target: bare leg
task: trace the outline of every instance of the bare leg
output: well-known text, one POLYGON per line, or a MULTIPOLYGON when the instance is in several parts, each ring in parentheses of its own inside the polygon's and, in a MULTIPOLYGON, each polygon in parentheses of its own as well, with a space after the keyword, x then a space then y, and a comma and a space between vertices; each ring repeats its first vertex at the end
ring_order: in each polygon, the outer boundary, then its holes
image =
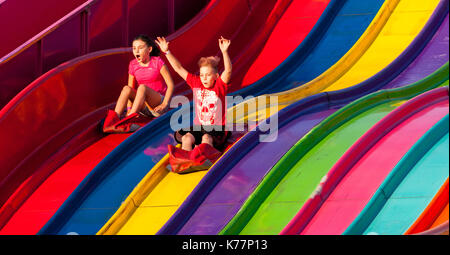
POLYGON ((161 101, 161 97, 159 93, 148 87, 144 85, 140 85, 137 90, 135 99, 133 103, 132 109, 130 110, 129 114, 132 114, 141 111, 144 107, 144 103, 147 102, 152 108, 157 106, 160 105, 161 101))
POLYGON ((195 143, 195 139, 193 135, 189 133, 186 133, 182 138, 182 149, 188 151, 192 151, 193 144, 195 143))
POLYGON ((136 93, 134 89, 127 85, 123 87, 115 108, 115 112, 120 116, 125 109, 127 105, 129 99, 134 100, 136 96, 136 93))
POLYGON ((206 143, 212 146, 213 146, 213 140, 212 136, 208 134, 204 134, 202 137, 202 143, 206 143))

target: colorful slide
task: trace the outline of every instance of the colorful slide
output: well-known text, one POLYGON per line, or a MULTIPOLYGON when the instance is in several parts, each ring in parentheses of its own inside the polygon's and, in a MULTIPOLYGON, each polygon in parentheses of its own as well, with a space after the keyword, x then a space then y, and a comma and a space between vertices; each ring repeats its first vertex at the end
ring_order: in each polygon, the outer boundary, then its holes
MULTIPOLYGON (((236 123, 248 122, 245 130, 234 133, 225 154, 208 170, 181 175, 168 171, 167 144, 175 144, 169 119, 192 106, 173 109, 132 134, 102 135, 98 124, 115 102, 126 78, 127 64, 132 57, 129 48, 117 48, 92 53, 67 61, 38 78, 0 110, 0 138, 6 146, 0 146, 0 164, 5 167, 0 170, 0 234, 248 234, 448 234, 448 170, 448 132, 448 5, 449 0, 372 0, 368 1, 342 0, 212 0, 193 20, 169 37, 171 49, 189 71, 195 71, 198 57, 219 54, 216 39, 222 36, 232 39, 233 74, 230 95, 241 96, 247 101, 228 105, 228 119, 236 123), (279 124, 269 138, 277 138, 272 142, 261 141, 260 137, 267 134, 267 122, 279 124), (243 111, 252 101, 267 108, 250 112, 243 111), (277 96, 277 105, 266 99, 277 96)), ((190 88, 172 71, 176 83, 175 94, 192 97, 190 88)), ((130 31, 125 31, 120 36, 129 40, 130 31)), ((85 51, 90 45, 81 43, 85 51)))
MULTIPOLYGON (((159 233, 164 234, 217 234, 235 214, 250 195, 253 200, 264 198, 264 194, 251 194, 262 178, 270 171, 273 166, 292 146, 293 142, 298 140, 314 126, 329 115, 336 111, 336 107, 360 95, 366 94, 376 88, 393 88, 405 86, 411 82, 421 80, 448 61, 448 18, 446 5, 442 5, 437 10, 426 26, 404 53, 385 69, 367 81, 348 89, 310 97, 282 110, 278 115, 279 128, 277 141, 270 143, 258 143, 259 133, 254 131, 245 136, 232 147, 210 170, 204 181, 200 184, 172 218, 159 233), (259 155, 265 155, 265 161, 259 160, 259 155), (421 53, 416 58, 415 53, 421 53)), ((440 71, 437 82, 432 80, 430 84, 417 89, 414 93, 417 94, 442 82, 448 77, 448 67, 440 71)), ((326 133, 332 127, 336 126, 344 118, 340 117, 330 121, 324 126, 326 133)), ((276 220, 288 210, 279 208, 273 210, 273 219, 276 220)), ((288 215, 280 225, 278 230, 263 232, 273 234, 278 233, 290 218, 288 215)), ((327 164, 325 159, 311 161, 310 169, 316 168, 317 164, 327 164)), ((267 217, 258 222, 264 226, 266 230, 275 223, 266 221, 267 217)), ((296 160, 300 153, 298 149, 290 154, 291 160, 296 160)), ((273 180, 268 178, 266 192, 271 192, 274 187, 270 185, 273 180)), ((301 145, 305 148, 315 145, 310 141, 301 145)), ((334 147, 329 150, 325 149, 324 156, 333 153, 334 147)), ((248 209, 253 210, 259 205, 249 203, 248 209)), ((277 170, 289 169, 290 165, 285 164, 277 170)), ((293 193, 298 193, 298 186, 292 189, 293 193)), ((313 137, 320 139, 325 133, 313 137)), ((274 208, 272 204, 263 209, 274 208)), ((284 207, 289 203, 282 200, 284 207)), ((296 161, 285 161, 290 164, 296 161)), ((295 208, 291 213, 292 217, 295 212, 295 208)), ((248 211, 242 215, 253 213, 248 211)), ((359 111, 363 109, 352 108, 359 111)), ((265 216, 272 215, 268 212, 265 216)), ((345 138, 341 138, 346 144, 345 138)))
MULTIPOLYGON (((119 208, 120 204, 131 192, 136 185, 155 163, 158 162, 167 151, 167 143, 173 143, 173 139, 169 136, 172 132, 169 126, 170 115, 157 119, 142 129, 137 132, 118 147, 103 161, 98 166, 92 176, 99 175, 106 175, 108 178, 101 179, 101 183, 95 183, 99 180, 92 180, 91 183, 83 185, 85 187, 95 188, 96 192, 87 189, 83 190, 77 190, 72 198, 70 198, 63 207, 41 233, 65 233, 69 232, 86 233, 85 229, 80 232, 80 225, 75 220, 83 215, 92 213, 99 216, 99 213, 92 210, 85 210, 89 203, 100 200, 104 203, 111 204, 107 207, 119 208), (120 190, 115 189, 121 194, 111 194, 110 190, 106 188, 120 180, 120 190), (57 219, 59 216, 61 219, 70 213, 71 220, 62 222, 57 219), (124 155, 121 151, 134 151, 125 158, 117 155, 124 155), (130 170, 143 175, 138 177, 130 175, 130 170), (72 203, 80 203, 74 208, 69 206, 72 203), (85 191, 91 194, 86 198, 85 191), (124 174, 127 176, 127 180, 123 179, 124 174), (112 163, 118 167, 111 166, 112 163), (56 232, 53 228, 59 229, 56 232), (117 164, 120 160, 121 164, 117 164), (65 226, 57 226, 59 224, 65 226)), ((194 174, 180 178, 180 182, 174 181, 172 175, 167 175, 167 169, 155 175, 167 181, 155 180, 155 185, 149 186, 153 189, 156 185, 164 190, 171 190, 172 185, 179 185, 175 187, 181 191, 193 189, 192 183, 198 182, 198 174, 194 174)), ((92 224, 92 229, 97 228, 94 233, 98 231, 114 212, 114 210, 109 217, 105 217, 92 224)), ((311 10, 321 11, 316 18, 317 20, 325 7, 322 2, 318 2, 322 8, 317 8, 317 5, 310 5, 311 10)), ((160 196, 169 195, 169 192, 154 192, 160 196)), ((181 204, 184 193, 180 192, 176 199, 181 199, 181 204)), ((291 45, 288 47, 294 50, 297 45, 291 45)), ((296 21, 290 24, 297 26, 296 21)), ((276 47, 270 50, 278 50, 278 47, 276 47)), ((260 57, 265 57, 262 53, 260 57)), ((237 71, 233 64, 233 69, 237 71)), ((149 227, 148 231, 153 231, 149 227)), ((290 19, 296 19, 291 16, 290 19)), ((240 72, 237 72, 238 77, 240 72)), ((259 61, 263 63, 266 61, 259 61)))
MULTIPOLYGON (((118 212, 119 215, 121 212, 118 212)), ((161 165, 163 165, 162 163, 161 165)), ((148 215, 147 214, 147 216, 148 216, 148 215)))
POLYGON ((236 215, 222 231, 223 234, 262 234, 277 234, 285 227, 303 205, 319 184, 322 178, 351 145, 373 125, 403 102, 405 98, 411 97, 425 90, 441 85, 448 77, 448 65, 437 72, 423 80, 402 88, 373 93, 356 101, 332 114, 313 129, 293 147, 289 150, 264 178, 236 215))
MULTIPOLYGON (((384 68, 396 58, 411 42, 421 30, 439 3, 439 1, 406 1, 392 0, 390 1, 385 1, 382 8, 371 25, 347 54, 343 57, 333 66, 319 76, 307 83, 293 89, 270 95, 278 97, 277 110, 308 96, 326 91, 333 91, 349 87, 365 80, 384 68)), ((269 101, 265 98, 269 95, 264 96, 258 97, 256 101, 263 100, 260 104, 266 104, 267 107, 271 107, 269 101)), ((241 117, 245 118, 253 118, 252 113, 241 117)), ((289 75, 295 76, 296 71, 289 75)))
MULTIPOLYGON (((210 208, 211 210, 209 216, 209 218, 207 213, 203 214, 199 214, 199 217, 198 217, 199 221, 196 221, 192 225, 197 227, 199 230, 198 234, 199 233, 206 233, 210 234, 215 232, 209 232, 205 229, 205 225, 210 226, 214 223, 216 219, 221 218, 217 216, 223 213, 228 213, 229 211, 225 209, 223 205, 218 203, 217 201, 213 201, 212 204, 217 205, 212 210, 211 206, 206 206, 209 210, 210 208), (204 222, 206 223, 202 225, 200 221, 204 222), (214 213, 211 212, 214 211, 214 213)), ((219 178, 205 178, 205 180, 202 180, 201 186, 202 185, 206 187, 210 186, 212 182, 216 181, 219 178)), ((237 155, 234 155, 230 157, 230 161, 237 160, 240 158, 235 156, 237 155)), ((213 175, 210 169, 211 175, 209 176, 222 176, 217 172, 215 171, 213 175)), ((203 194, 206 188, 201 191, 197 191, 197 187, 195 193, 203 194)), ((221 165, 217 169, 221 169, 226 168, 226 164, 221 165)), ((222 193, 218 192, 218 193, 222 194, 222 196, 218 195, 219 199, 223 198, 224 190, 220 190, 222 191, 222 193)), ((174 221, 173 225, 179 226, 180 221, 174 221)), ((198 197, 192 196, 191 200, 195 200, 197 202, 198 197)), ((178 217, 178 218, 182 219, 186 219, 184 213, 183 215, 178 217)), ((230 201, 226 201, 221 203, 226 204, 227 204, 229 207, 230 201)), ((242 144, 246 144, 248 147, 248 140, 242 142, 242 144)), ((237 197, 229 195, 230 199, 234 199, 237 197)), ((125 210, 125 209, 117 213, 118 215, 122 215, 121 213, 125 210)), ((165 232, 164 230, 159 233, 174 233, 172 232, 165 232)), ((184 234, 190 234, 193 232, 184 232, 184 234)), ((441 22, 443 17, 441 14, 439 22, 440 20, 441 22)), ((185 206, 183 205, 184 209, 185 208, 189 207, 189 205, 185 206)), ((294 112, 296 111, 291 111, 291 117, 294 112)), ((245 152, 240 151, 241 154, 245 154, 245 152)), ((234 193, 228 190, 225 192, 229 192, 234 193)), ((282 141, 286 142, 288 141, 284 140, 282 141)), ((262 151, 258 151, 259 154, 262 151)), ((237 192, 235 188, 234 192, 237 192)), ((226 156, 229 152, 225 154, 226 156)), ((299 126, 300 125, 296 126, 298 128, 299 126)), ((276 150, 274 151, 278 151, 280 150, 276 150)), ((433 25, 436 26, 436 24, 433 25)), ((163 164, 160 165, 163 166, 163 164)), ((260 165, 259 163, 258 166, 260 165)))
MULTIPOLYGON (((124 82, 127 78, 127 63, 131 59, 130 48, 118 48, 92 53, 69 61, 51 70, 34 81, 11 100, 5 107, 0 110, 0 138, 3 142, 0 146, 1 157, 0 184, 2 191, 0 195, 0 206, 4 204, 7 199, 13 199, 11 195, 20 185, 24 186, 24 182, 34 173, 40 172, 44 174, 34 174, 33 179, 45 177, 64 162, 72 157, 78 152, 102 137, 95 127, 104 116, 107 108, 116 101, 124 82)), ((97 22, 96 16, 92 12, 91 22, 92 30, 96 31, 97 36, 93 36, 92 40, 97 42, 95 47, 101 47, 97 40, 108 41, 113 38, 103 36, 102 29, 110 29, 104 22, 101 27, 97 22)), ((47 35, 57 39, 64 35, 64 27, 59 27, 47 35)), ((26 58, 27 69, 14 67, 16 71, 33 69, 30 64, 36 62, 26 58)), ((97 1, 95 13, 102 15, 102 1, 97 1)), ((8 73, 14 72, 2 65, 0 71, 8 73)), ((21 202, 15 201, 12 208, 16 208, 21 202)), ((1 95, 8 86, 0 86, 2 90, 1 95)), ((114 11, 108 18, 116 17, 114 11)), ((18 192, 21 196, 30 192, 18 192)), ((14 59, 18 57, 23 60, 20 55, 14 55, 14 59)), ((21 73, 20 77, 25 77, 26 73, 21 73)), ((51 52, 64 52, 52 49, 51 52)), ((1 78, 2 82, 8 80, 1 78)))
MULTIPOLYGON (((166 157, 158 163, 140 183, 133 192, 110 220, 99 232, 99 234, 118 234, 142 233, 151 234, 156 232, 170 217, 175 212, 179 206, 200 181, 207 172, 203 172, 180 176, 172 173, 168 173, 165 167, 167 163, 166 157), (187 182, 188 178, 196 178, 191 181, 187 182), (169 193, 173 188, 175 191, 169 193), (164 178, 162 181, 157 178, 164 178)), ((341 1, 342 13, 335 14, 333 10, 337 7, 338 2, 334 1, 329 3, 329 6, 311 34, 322 33, 322 38, 326 38, 328 43, 333 41, 333 36, 328 36, 349 24, 351 19, 347 18, 344 20, 345 14, 349 14, 351 9, 355 13, 358 11, 356 1, 347 1, 353 4, 342 5, 341 1), (332 23, 333 29, 322 31, 316 31, 317 27, 325 27, 326 23, 331 22, 329 15, 335 16, 340 22, 336 24, 332 23)), ((336 44, 326 50, 325 43, 321 40, 320 47, 325 50, 319 53, 318 48, 314 49, 308 49, 314 52, 314 58, 320 55, 322 59, 327 53, 339 48, 336 44)), ((358 29, 354 28, 354 33, 347 33, 347 40, 356 39, 364 29, 364 25, 358 29)), ((290 15, 283 15, 276 29, 286 29, 290 15)), ((301 1, 294 1, 285 14, 289 14, 299 9, 301 1)), ((290 62, 287 60, 281 65, 288 66, 299 62, 299 58, 289 56, 290 62)), ((365 19, 367 23, 371 14, 367 14, 368 7, 366 4, 364 11, 365 15, 360 15, 357 19, 365 19)), ((300 48, 314 40, 321 39, 314 36, 307 39, 300 44, 300 48)), ((264 77, 264 81, 259 80, 259 83, 268 83, 267 79, 272 79, 264 77)), ((313 60, 313 53, 304 57, 313 60)), ((334 41, 344 42, 342 35, 341 37, 334 41)), ((374 4, 371 8, 379 8, 380 5, 374 4)), ((349 47, 348 43, 341 45, 342 46, 349 47)), ((293 53, 295 56, 300 54, 293 53)), ((303 68, 307 68, 306 64, 303 68)), ((323 68, 323 64, 319 69, 323 68)))
MULTIPOLYGON (((14 104, 11 103, 0 112, 0 127, 4 141, 10 146, 1 149, 2 155, 2 164, 5 170, 1 177, 2 192, 0 218, 3 233, 35 233, 39 230, 94 167, 112 150, 129 135, 111 135, 104 137, 97 129, 99 121, 105 116, 106 110, 115 102, 126 79, 128 62, 132 57, 128 48, 101 51, 87 55, 64 64, 41 77, 19 94, 14 104), (16 136, 10 135, 22 130, 25 125, 29 129, 19 135, 23 137, 21 143, 13 142, 16 136), (41 102, 41 108, 35 109, 36 102, 41 102), (81 97, 84 104, 79 104, 81 97), (41 201, 52 201, 45 204, 41 201), (48 99, 51 94, 53 101, 48 99), (40 136, 32 135, 39 132, 40 136)), ((252 41, 252 44, 240 45, 236 42, 235 51, 246 49, 245 53, 239 55, 242 61, 236 60, 236 70, 247 65, 246 61, 256 54, 270 32, 280 12, 289 4, 290 0, 257 2, 250 12, 249 6, 241 1, 213 1, 193 20, 170 38, 172 50, 180 53, 179 57, 190 68, 196 66, 197 56, 213 54, 217 51, 211 41, 215 42, 220 35, 232 38, 239 36, 244 42, 252 41), (195 42, 205 47, 183 52, 184 47, 195 42), (244 30, 267 21, 267 25, 251 33, 244 30), (241 19, 235 19, 231 22, 225 18, 238 13, 241 19), (210 30, 211 18, 221 30, 210 30), (218 13, 223 14, 223 19, 217 20, 218 13), (202 37, 197 36, 201 31, 202 37), (243 25, 244 20, 248 22, 243 25)), ((181 83, 176 86, 180 94, 185 85, 181 83)))
POLYGON ((448 114, 448 87, 441 87, 420 95, 408 101, 381 120, 362 136, 339 160, 328 173, 315 192, 311 196, 300 211, 282 232, 284 234, 342 234, 359 214, 381 184, 407 151, 434 125, 448 114))
MULTIPOLYGON (((286 8, 290 1, 257 1, 257 3, 249 14, 245 17, 246 22, 244 25, 240 24, 240 30, 234 34, 230 39, 237 38, 244 43, 245 41, 245 54, 239 54, 235 53, 234 55, 240 58, 236 61, 232 61, 236 63, 233 68, 237 71, 241 69, 240 67, 245 67, 247 61, 253 57, 252 54, 258 53, 258 49, 265 40, 264 35, 268 35, 271 30, 270 27, 276 25, 276 20, 282 11, 286 8), (266 25, 258 28, 260 30, 248 29, 262 23, 266 25), (251 39, 250 35, 257 36, 255 41, 251 39), (252 44, 248 45, 248 41, 252 41, 252 44), (247 32, 249 31, 254 31, 254 34, 247 32)), ((126 171, 126 178, 121 177, 121 181, 124 181, 123 185, 120 185, 121 189, 117 190, 118 192, 122 192, 122 187, 126 192, 124 195, 114 196, 108 191, 107 195, 112 199, 110 200, 103 198, 100 199, 106 203, 112 202, 116 203, 118 207, 123 199, 131 192, 131 190, 145 174, 149 170, 144 168, 145 172, 138 172, 143 170, 138 168, 134 172, 126 171)), ((224 9, 231 11, 236 12, 236 6, 232 6, 230 2, 219 1, 216 7, 214 12, 209 15, 210 19, 214 18, 217 14, 215 11, 222 13, 224 15, 224 9)), ((206 38, 210 43, 206 45, 210 48, 216 49, 217 47, 216 43, 219 36, 220 31, 214 31, 214 40, 206 38)), ((179 47, 189 47, 190 44, 199 43, 199 41, 190 39, 183 32, 185 45, 178 43, 179 47)), ((154 153, 149 149, 150 153, 153 153, 154 160, 147 156, 147 162, 150 158, 150 164, 154 164, 153 161, 157 162, 161 158, 161 153, 154 153)), ((212 54, 214 52, 208 51, 211 53, 194 53, 190 51, 187 53, 199 56, 208 54, 212 54)), ((236 2, 240 7, 238 8, 249 8, 245 3, 245 5, 240 2, 236 2)), ((211 25, 211 21, 203 19, 202 25, 211 25)), ((191 31, 191 39, 194 32, 198 32, 206 30, 199 27, 195 31, 191 31)), ((235 44, 235 50, 244 49, 243 45, 239 46, 237 42, 235 44)), ((175 42, 177 42, 172 40, 172 51, 176 53, 175 42)), ((146 167, 147 164, 142 164, 140 168, 146 167)), ((194 69, 194 67, 188 65, 188 69, 194 69)), ((104 222, 93 232, 94 233, 99 229, 104 222)), ((168 141, 172 142, 170 138, 167 136, 168 141)), ((179 59, 183 62, 182 55, 179 59)), ((99 164, 98 168, 104 167, 99 164)), ((161 122, 163 121, 158 119, 156 121, 161 122)), ((228 30, 232 30, 232 28, 227 28, 228 30)), ((158 135, 158 132, 153 133, 158 135)), ((87 177, 89 180, 90 176, 87 177)))
MULTIPOLYGON (((214 227, 212 222, 216 222, 215 221, 211 221, 211 218, 209 218, 204 220, 201 220, 202 217, 205 218, 206 213, 202 215, 199 209, 198 217, 196 217, 197 221, 192 220, 192 223, 188 225, 193 228, 189 230, 190 231, 195 231, 193 229, 198 229, 199 232, 203 230, 201 229, 207 228, 204 226, 211 226, 212 230, 211 231, 213 232, 206 232, 209 233, 213 233, 221 226, 220 224, 222 224, 222 228, 224 223, 218 223, 219 225, 214 225, 214 227), (200 224, 204 222, 204 225, 200 224), (195 228, 195 226, 198 226, 198 228, 195 228), (217 228, 215 230, 213 228, 217 228), (208 219, 209 219, 209 223, 208 220, 208 219)), ((231 154, 227 161, 225 161, 227 164, 222 165, 217 169, 222 168, 228 168, 229 163, 233 162, 233 166, 237 161, 236 157, 240 158, 238 154, 245 155, 245 152, 249 150, 246 149, 253 144, 255 143, 249 143, 249 141, 253 141, 251 139, 247 139, 246 140, 244 136, 243 141, 241 144, 243 145, 240 150, 236 150, 236 154, 235 152, 232 157, 231 154), (244 138, 245 139, 245 143, 244 140, 244 138)), ((247 177, 249 172, 254 173, 258 170, 254 170, 253 171, 254 167, 250 168, 253 170, 249 170, 248 168, 243 168, 244 165, 250 166, 252 165, 250 160, 244 161, 241 160, 237 165, 236 170, 236 172, 244 171, 246 173, 242 174, 246 177, 247 177)), ((225 191, 222 189, 224 189, 228 188, 226 192, 229 192, 234 193, 228 189, 230 188, 228 187, 233 187, 232 185, 233 181, 241 180, 242 179, 232 178, 231 176, 235 177, 230 173, 230 175, 223 178, 225 180, 224 183, 221 188, 222 188, 221 192, 223 195, 225 191), (229 185, 225 186, 225 184, 226 183, 229 185)), ((313 122, 311 121, 315 118, 320 117, 320 113, 315 116, 311 115, 305 118, 305 122, 301 125, 297 125, 297 127, 301 126, 302 128, 304 127, 308 128, 308 125, 314 125, 314 123, 308 123, 307 121, 313 122)), ((270 206, 273 212, 273 217, 278 219, 282 218, 280 216, 280 211, 275 212, 276 208, 275 206, 271 205, 263 208, 265 209, 270 206)), ((445 10, 442 10, 441 9, 445 7, 445 4, 441 4, 440 8, 437 8, 442 11, 441 12, 439 21, 438 25, 440 23, 445 16, 446 15, 445 10)), ((399 22, 399 19, 395 19, 395 21, 389 23, 389 21, 386 26, 386 30, 391 31, 392 31, 392 27, 397 27, 391 23, 401 22, 401 19, 399 22)), ((322 104, 327 104, 328 102, 328 96, 326 95, 322 95, 322 97, 326 100, 320 101, 319 97, 315 97, 316 102, 322 102, 322 104)), ((383 39, 382 35, 381 38, 378 39, 373 43, 373 48, 378 46, 374 46, 378 44, 378 45, 382 44, 383 40, 383 39)), ((217 201, 221 201, 222 196, 218 195, 219 200, 211 200, 211 204, 216 204, 217 206, 216 208, 218 208, 222 205, 217 205, 219 202, 217 201)), ((269 171, 271 166, 270 165, 269 166, 270 162, 268 168, 263 168, 263 169, 259 175, 259 176, 263 176, 265 174, 264 170, 269 171)), ((384 56, 381 54, 376 54, 374 51, 373 53, 368 55, 373 57, 377 55, 381 60, 384 56)), ((284 226, 282 223, 275 232, 270 232, 273 233, 278 233, 284 226)), ((241 197, 236 194, 237 199, 241 199, 237 203, 237 204, 241 203, 242 199, 245 199, 245 196, 241 197)), ((233 212, 231 208, 231 212, 227 212, 225 213, 230 213, 228 215, 223 217, 233 217, 233 212)), ((386 77, 380 76, 378 77, 379 81, 382 81, 386 79, 386 77)), ((278 148, 278 150, 271 150, 281 154, 284 152, 278 148)), ((305 101, 305 105, 311 105, 313 101, 305 101)), ((234 201, 228 201, 226 200, 222 203, 229 205, 230 202, 236 202, 234 201)), ((403 4, 402 6, 400 3, 399 7, 406 8, 408 8, 407 5, 403 4)), ((285 221, 284 225, 285 224, 289 221, 290 217, 288 217, 284 219, 285 221)), ((331 107, 331 109, 327 107, 327 110, 330 111, 328 114, 332 113, 333 109, 331 107)), ((291 211, 291 217, 295 214, 296 210, 291 211)), ((432 25, 428 27, 431 28, 435 29, 436 25, 435 23, 434 26, 432 25)), ((273 184, 275 180, 271 179, 272 182, 269 183, 269 186, 273 184)), ((360 44, 367 43, 360 39, 360 44)), ((410 51, 410 53, 415 52, 417 52, 417 48, 415 51, 414 49, 410 51)), ((269 146, 264 146, 268 148, 266 153, 267 154, 270 149, 269 146)), ((182 220, 183 216, 188 217, 190 215, 183 215, 182 217, 178 217, 182 220)), ((254 158, 256 157, 252 155, 253 156, 247 155, 249 159, 253 157, 254 158)), ((336 98, 336 102, 339 102, 338 97, 333 97, 331 98, 336 98)), ((211 208, 213 207, 209 206, 205 205, 205 208, 211 208)), ((254 195, 255 196, 264 196, 260 194, 254 195)), ((356 74, 361 73, 356 70, 355 71, 356 74)), ((255 178, 254 182, 256 181, 257 183, 258 178, 255 178)), ((255 137, 257 137, 255 134, 253 140, 256 140, 255 137)), ((383 37, 387 42, 387 37, 383 37)), ((428 15, 429 17, 431 14, 431 10, 428 15)), ((408 84, 410 82, 407 82, 402 85, 408 84)), ((292 137, 292 132, 290 132, 290 136, 292 137)), ((267 190, 272 190, 271 188, 267 188, 267 190)), ((383 23, 381 22, 377 22, 376 24, 383 23)), ((184 233, 192 233, 190 232, 181 232, 184 233)), ((422 28, 424 24, 422 24, 420 28, 422 28)), ((379 34, 383 35, 383 31, 379 34)), ((339 68, 340 67, 336 66, 335 69, 339 68)), ((254 187, 255 183, 252 183, 253 187, 254 187)), ((333 95, 333 92, 328 94, 333 95)), ((288 203, 283 203, 284 206, 288 203)), ((418 34, 412 34, 414 36, 418 34)), ((302 89, 302 86, 298 87, 302 89)), ((260 148, 263 148, 263 146, 260 146, 260 148)), ((245 178, 243 181, 245 184, 245 178)), ((252 186, 251 187, 249 183, 250 190, 252 186)), ((217 194, 220 194, 220 192, 217 192, 217 194)), ((230 206, 226 208, 229 208, 233 206, 230 206)), ((253 210, 256 207, 252 207, 253 210)), ((268 226, 271 223, 267 223, 268 226)), ((174 233, 169 231, 168 233, 174 233)), ((372 82, 375 80, 377 79, 373 79, 372 82)), ((296 111, 292 111, 291 113, 295 112, 296 111)), ((327 112, 324 111, 322 114, 327 112)), ((437 1, 436 3, 435 7, 437 5, 437 1)), ((413 37, 409 39, 412 40, 413 37)), ((260 166, 260 163, 257 165, 260 166)), ((418 33, 420 30, 416 32, 418 33)), ((300 132, 304 132, 303 130, 300 132)), ((210 191, 207 189, 206 191, 210 191)), ((219 211, 218 209, 215 211, 219 211)), ((215 216, 211 216, 209 217, 213 217, 215 216)), ((223 218, 217 217, 221 219, 223 218)), ((235 233, 237 232, 233 232, 231 233, 235 233)), ((412 70, 411 68, 410 73, 412 70)), ((275 178, 279 178, 279 175, 278 177, 275 178)), ((292 190, 294 187, 293 185, 292 190)), ((204 189, 203 192, 205 192, 205 191, 204 189)), ((397 11, 397 9, 394 10, 397 11)), ((370 52, 370 50, 367 51, 370 52)), ((322 117, 323 118, 327 116, 322 117)), ((294 128, 291 129, 294 130, 294 128)), ((298 135, 301 136, 301 135, 302 134, 298 135)), ((263 211, 263 209, 260 210, 263 211)), ((267 218, 268 217, 264 218, 267 219, 267 218)), ((186 229, 188 229, 187 226, 186 229)), ((199 233, 198 232, 194 232, 197 233, 199 233)), ((411 6, 408 7, 410 8, 411 6)), ((399 9, 402 10, 401 8, 399 9)), ((370 39, 365 39, 368 40, 370 39)), ((445 53, 445 48, 444 51, 445 53)), ((408 63, 410 62, 405 62, 408 63)), ((363 75, 365 74, 360 74, 363 75)), ((423 75, 422 78, 424 77, 423 75)), ((288 139, 290 138, 285 138, 288 139)), ((257 151, 260 152, 262 151, 257 151)), ((217 172, 216 175, 218 174, 217 172)), ((277 182, 276 180, 275 183, 277 182)), ((234 196, 229 196, 232 197, 234 196)), ((188 207, 187 205, 186 208, 188 207)), ((299 206, 297 209, 298 210, 299 206)), ((173 224, 176 225, 178 224, 173 224)), ((168 232, 163 232, 166 233, 168 232)))
MULTIPOLYGON (((384 234, 397 235, 405 233, 408 228, 433 199, 433 197, 443 185, 443 180, 448 179, 448 171, 449 161, 447 156, 449 152, 448 134, 449 130, 449 116, 448 114, 443 118, 423 135, 402 158, 399 162, 386 178, 363 210, 345 231, 344 234, 384 234)), ((400 136, 394 138, 402 141, 410 140, 400 136)), ((397 145, 395 149, 400 147, 397 145)), ((380 166, 378 170, 384 166, 380 166)))

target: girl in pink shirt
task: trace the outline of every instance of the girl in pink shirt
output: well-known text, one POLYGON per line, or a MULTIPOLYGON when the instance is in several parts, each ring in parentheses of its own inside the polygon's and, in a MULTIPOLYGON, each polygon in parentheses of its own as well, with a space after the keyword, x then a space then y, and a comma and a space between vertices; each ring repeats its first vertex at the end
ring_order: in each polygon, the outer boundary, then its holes
POLYGON ((109 110, 102 130, 107 133, 124 132, 129 131, 122 128, 117 128, 114 124, 120 121, 120 117, 128 105, 126 116, 134 116, 141 112, 146 115, 152 115, 156 117, 165 112, 167 109, 174 90, 174 84, 168 68, 160 57, 160 51, 158 47, 152 39, 145 35, 140 35, 133 39, 132 47, 134 59, 130 61, 128 73, 129 73, 128 84, 124 86, 115 107, 114 111, 109 110))

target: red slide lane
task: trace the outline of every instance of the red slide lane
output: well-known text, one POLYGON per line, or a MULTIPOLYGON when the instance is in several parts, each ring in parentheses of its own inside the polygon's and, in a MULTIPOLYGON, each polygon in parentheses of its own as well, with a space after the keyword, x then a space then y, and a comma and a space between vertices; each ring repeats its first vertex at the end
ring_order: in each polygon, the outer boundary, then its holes
MULTIPOLYGON (((60 168, 41 185, 31 197, 11 220, 9 224, 2 230, 2 234, 9 233, 18 233, 13 231, 20 230, 20 233, 34 233, 38 231, 71 192, 95 165, 128 135, 117 136, 113 135, 105 138, 97 142, 79 154, 60 168), (16 222, 28 222, 27 224, 20 226, 13 223, 16 222), (42 201, 53 201, 50 203, 42 203, 42 201), (66 180, 70 177, 70 181, 66 180), (102 153, 95 153, 99 151, 102 153)), ((264 37, 267 37, 283 10, 289 5, 290 1, 263 1, 261 4, 257 5, 246 19, 246 24, 240 27, 240 33, 230 38, 238 38, 244 41, 245 37, 253 36, 252 44, 246 44, 246 52, 242 54, 236 54, 242 62, 251 60, 261 47, 260 45, 265 41, 264 37), (256 27, 265 21, 266 23, 256 36, 243 28, 256 27)), ((19 206, 27 199, 27 195, 37 188, 51 173, 48 169, 40 171, 46 174, 33 174, 31 178, 27 179, 16 192, 0 212, 0 222, 5 224, 19 206)), ((185 35, 191 32, 191 38, 194 34, 192 29, 185 30, 182 35, 174 35, 171 41, 172 51, 179 52, 186 44, 177 43, 182 38, 188 42, 192 41, 185 35)), ((215 49, 218 34, 225 35, 215 30, 214 36, 211 36, 215 49)), ((238 40, 232 40, 235 50, 245 48, 236 43, 238 40)), ((214 17, 213 12, 219 5, 208 13, 210 17, 214 17)), ((197 57, 191 56, 196 58, 188 62, 195 64, 197 57)), ((236 64, 238 71, 244 68, 239 68, 240 64, 236 64)), ((212 8, 213 4, 208 8, 212 8)), ((180 59, 185 55, 181 55, 180 59)))
POLYGON ((295 0, 292 3, 283 15, 283 17, 279 22, 264 46, 264 48, 256 60, 252 62, 247 72, 241 72, 245 76, 238 78, 243 87, 253 83, 262 78, 282 63, 296 48, 300 42, 304 40, 318 20, 325 9, 331 0, 295 0))

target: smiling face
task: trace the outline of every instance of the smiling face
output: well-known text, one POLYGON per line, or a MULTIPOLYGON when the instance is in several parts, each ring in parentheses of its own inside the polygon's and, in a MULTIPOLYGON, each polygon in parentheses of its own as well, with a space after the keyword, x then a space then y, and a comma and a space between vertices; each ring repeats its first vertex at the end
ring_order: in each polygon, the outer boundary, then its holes
POLYGON ((205 88, 209 88, 213 87, 214 84, 219 75, 215 69, 210 66, 203 66, 201 67, 200 68, 200 79, 202 83, 205 88))
POLYGON ((144 41, 140 40, 134 40, 132 46, 133 53, 135 57, 139 64, 140 63, 145 64, 149 62, 150 58, 150 56, 149 55, 152 50, 152 47, 149 47, 144 41))

